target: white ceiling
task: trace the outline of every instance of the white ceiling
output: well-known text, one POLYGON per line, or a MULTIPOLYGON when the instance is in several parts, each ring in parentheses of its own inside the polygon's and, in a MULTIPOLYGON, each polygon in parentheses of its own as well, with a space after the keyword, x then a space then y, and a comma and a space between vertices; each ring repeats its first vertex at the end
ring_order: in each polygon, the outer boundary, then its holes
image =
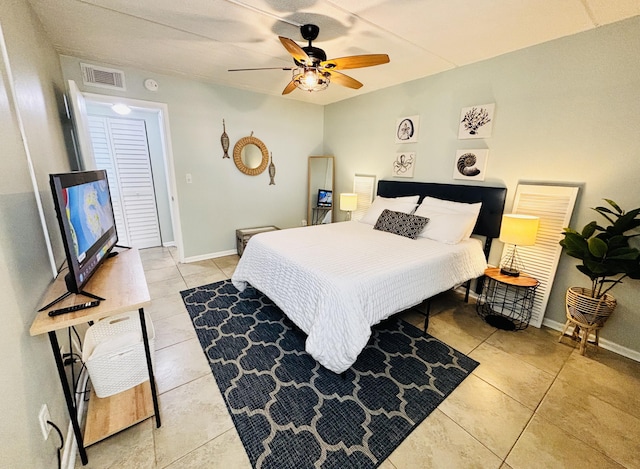
POLYGON ((288 67, 294 63, 278 39, 279 35, 293 39, 301 46, 307 45, 300 35, 299 25, 310 23, 320 25, 320 35, 313 45, 324 49, 329 59, 360 54, 387 53, 391 63, 374 67, 346 71, 349 75, 365 84, 359 91, 332 84, 326 91, 311 93, 295 90, 286 97, 321 104, 327 104, 368 92, 423 77, 558 38, 574 34, 640 14, 640 0, 296 0, 29 0, 59 53, 93 61, 194 78, 203 81, 279 96, 291 78, 291 72, 279 70, 228 72, 231 68, 288 67))

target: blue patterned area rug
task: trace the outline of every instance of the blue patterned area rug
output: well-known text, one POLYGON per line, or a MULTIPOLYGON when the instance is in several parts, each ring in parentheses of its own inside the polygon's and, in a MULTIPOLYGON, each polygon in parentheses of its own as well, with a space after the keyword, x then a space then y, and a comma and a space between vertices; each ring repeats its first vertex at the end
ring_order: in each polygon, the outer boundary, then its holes
POLYGON ((293 469, 318 468, 326 469, 377 468, 421 421, 425 419, 466 377, 479 363, 403 321, 394 318, 374 327, 369 343, 344 378, 322 367, 304 351, 305 334, 295 327, 267 297, 249 286, 242 294, 227 280, 181 292, 203 349, 250 460, 254 468, 293 469))

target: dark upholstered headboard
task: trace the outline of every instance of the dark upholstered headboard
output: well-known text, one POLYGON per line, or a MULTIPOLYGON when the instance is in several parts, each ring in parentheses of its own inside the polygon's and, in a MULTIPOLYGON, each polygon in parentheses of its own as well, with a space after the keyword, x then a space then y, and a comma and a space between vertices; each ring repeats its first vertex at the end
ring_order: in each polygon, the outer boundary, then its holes
POLYGON ((383 197, 393 197, 415 195, 420 195, 420 203, 425 196, 449 200, 457 202, 470 203, 483 202, 473 233, 487 237, 485 244, 485 255, 488 257, 492 239, 499 236, 507 189, 503 187, 494 187, 418 182, 409 181, 405 182, 384 180, 379 180, 377 194, 383 197))

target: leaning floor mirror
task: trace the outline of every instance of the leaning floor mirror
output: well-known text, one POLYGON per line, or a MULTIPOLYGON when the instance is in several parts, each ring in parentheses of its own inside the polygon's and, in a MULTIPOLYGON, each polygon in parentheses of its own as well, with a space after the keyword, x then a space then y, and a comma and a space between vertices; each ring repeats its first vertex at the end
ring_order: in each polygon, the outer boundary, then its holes
POLYGON ((333 156, 310 156, 308 164, 308 200, 307 219, 309 224, 314 225, 326 223, 331 223, 334 219, 334 193, 335 165, 333 156))

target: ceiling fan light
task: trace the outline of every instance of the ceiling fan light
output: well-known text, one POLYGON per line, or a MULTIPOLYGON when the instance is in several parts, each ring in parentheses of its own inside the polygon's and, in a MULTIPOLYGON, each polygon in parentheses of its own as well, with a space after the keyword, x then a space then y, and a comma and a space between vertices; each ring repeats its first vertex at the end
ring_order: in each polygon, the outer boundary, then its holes
POLYGON ((321 91, 327 88, 330 82, 329 76, 320 72, 314 67, 308 67, 304 68, 298 68, 293 70, 293 80, 297 87, 302 90, 312 92, 317 91, 321 91))

